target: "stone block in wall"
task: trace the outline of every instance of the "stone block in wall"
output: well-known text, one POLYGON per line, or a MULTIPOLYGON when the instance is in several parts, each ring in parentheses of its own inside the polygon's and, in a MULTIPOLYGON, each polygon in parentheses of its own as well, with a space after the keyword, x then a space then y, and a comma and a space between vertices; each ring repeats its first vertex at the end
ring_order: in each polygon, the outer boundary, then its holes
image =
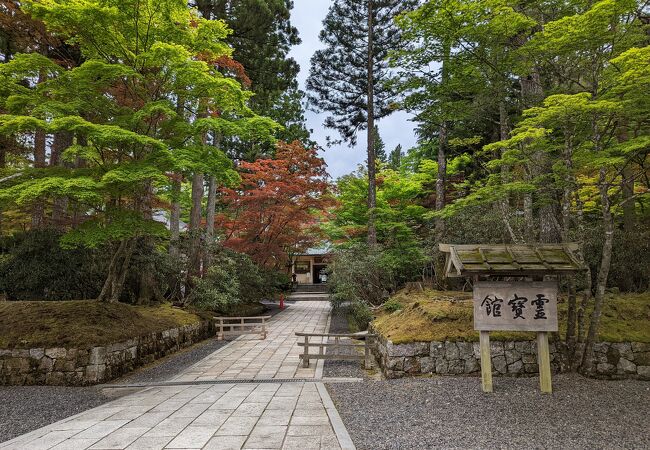
POLYGON ((612 343, 611 346, 613 348, 617 351, 620 357, 629 360, 634 360, 634 354, 632 350, 632 346, 631 343, 612 343))
POLYGON ((465 360, 474 359, 474 357, 473 346, 471 342, 456 342, 456 345, 458 349, 459 354, 459 358, 465 360))
POLYGON ((449 364, 447 360, 443 357, 437 357, 439 358, 435 358, 435 367, 436 373, 441 374, 448 374, 449 372, 449 364))
POLYGON ((62 359, 56 359, 54 363, 53 370, 56 371, 67 372, 74 371, 76 367, 76 361, 74 360, 62 359))
POLYGON ((473 352, 474 356, 476 359, 480 359, 480 344, 479 342, 475 342, 472 344, 473 348, 473 352))
POLYGON ((624 358, 620 358, 617 365, 617 372, 619 373, 623 373, 632 374, 636 373, 636 365, 632 362, 624 358))
POLYGON ((454 359, 456 360, 449 360, 448 363, 448 371, 446 371, 450 374, 457 374, 457 375, 465 373, 465 363, 464 361, 459 359, 454 359))
POLYGON ((512 349, 506 349, 505 352, 506 363, 509 365, 521 360, 521 354, 515 350, 514 349, 514 345, 512 349))
POLYGON ((48 348, 50 349, 45 349, 45 355, 49 357, 54 359, 65 358, 68 351, 64 348, 48 348))
POLYGON ((419 357, 419 361, 421 369, 421 373, 426 373, 424 374, 433 373, 435 369, 435 359, 429 356, 424 356, 426 357, 419 357))
POLYGON ((637 352, 650 352, 650 343, 649 343, 632 342, 631 345, 632 351, 636 353, 637 352))
POLYGON ((445 342, 445 358, 450 362, 454 360, 460 359, 460 353, 458 347, 455 342, 445 342))
POLYGON ((389 341, 388 350, 388 356, 399 356, 406 357, 424 355, 429 355, 429 344, 424 342, 419 342, 404 344, 394 344, 389 341))
POLYGON ((611 375, 615 373, 616 371, 616 366, 612 364, 608 363, 600 363, 596 365, 596 370, 598 374, 607 375, 611 375))
POLYGON ((521 354, 525 354, 532 353, 531 341, 518 341, 516 342, 515 343, 515 350, 521 354))
POLYGON ((495 356, 504 355, 505 355, 504 343, 502 342, 496 342, 492 341, 494 342, 490 342, 491 355, 495 356))
POLYGON ((492 366, 495 371, 501 374, 503 374, 507 373, 507 364, 505 356, 502 355, 492 356, 492 366))
POLYGON ((596 342, 593 347, 593 351, 599 353, 606 353, 609 347, 608 343, 604 342, 596 342))
POLYGON ((633 359, 635 364, 641 366, 650 366, 650 351, 646 352, 635 352, 633 355, 633 359))
POLYGON ((404 369, 404 357, 393 357, 388 359, 387 368, 391 370, 400 370, 400 371, 404 369))
POLYGON ((525 353, 521 355, 522 362, 525 364, 537 364, 537 355, 533 353, 525 353))
POLYGON ((650 366, 637 366, 637 374, 638 374, 640 378, 650 380, 650 366))
POLYGON ((507 370, 509 374, 520 374, 524 372, 524 366, 522 361, 521 360, 517 360, 511 364, 509 364, 507 370))
POLYGON ((479 362, 476 358, 472 358, 470 359, 466 359, 465 362, 464 373, 470 374, 476 372, 480 370, 480 366, 479 362))
POLYGON ((29 349, 29 356, 34 359, 40 360, 45 354, 45 349, 43 348, 32 348, 34 349, 29 349))
POLYGON ((434 358, 444 357, 445 351, 445 344, 444 342, 436 341, 432 341, 429 345, 429 355, 434 358))
POLYGON ((89 363, 91 365, 103 364, 105 360, 106 352, 106 348, 104 347, 93 347, 91 350, 90 354, 89 363))
POLYGON ((405 357, 404 360, 404 364, 403 362, 404 367, 403 370, 407 373, 412 375, 421 373, 421 368, 418 357, 405 357))

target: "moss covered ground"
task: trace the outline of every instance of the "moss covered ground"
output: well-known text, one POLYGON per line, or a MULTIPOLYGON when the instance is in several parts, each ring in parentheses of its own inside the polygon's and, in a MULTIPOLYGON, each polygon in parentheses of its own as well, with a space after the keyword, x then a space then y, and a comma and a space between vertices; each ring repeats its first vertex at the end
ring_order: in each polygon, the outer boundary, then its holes
POLYGON ((95 301, 13 301, 0 303, 0 348, 63 347, 82 347, 114 343, 143 335, 197 322, 202 319, 199 315, 165 304, 154 306, 133 306, 121 303, 102 303, 95 301))
MULTIPOLYGON (((390 299, 391 309, 395 309, 395 302, 402 308, 390 313, 381 309, 376 312, 373 325, 376 330, 396 343, 404 343, 420 341, 478 341, 478 332, 473 330, 472 293, 466 292, 425 290, 421 291, 412 291, 402 290, 390 299)), ((627 341, 650 342, 650 292, 640 294, 611 294, 607 296, 601 319, 599 337, 601 341, 620 342, 627 341)), ((536 338, 534 333, 512 332, 490 332, 491 340, 527 340, 536 338)), ((561 298, 558 305, 561 334, 566 326, 566 301, 561 298)))

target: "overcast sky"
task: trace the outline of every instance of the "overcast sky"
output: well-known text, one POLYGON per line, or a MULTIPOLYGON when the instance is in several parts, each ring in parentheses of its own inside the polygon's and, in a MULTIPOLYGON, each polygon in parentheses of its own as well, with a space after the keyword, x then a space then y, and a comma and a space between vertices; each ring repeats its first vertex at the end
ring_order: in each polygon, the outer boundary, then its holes
MULTIPOLYGON (((302 40, 302 44, 293 48, 291 54, 301 66, 299 81, 302 89, 305 90, 305 81, 308 75, 310 66, 310 59, 314 52, 322 46, 318 38, 319 33, 322 27, 322 22, 332 0, 294 0, 294 9, 292 13, 292 24, 298 28, 302 40)), ((323 155, 328 165, 328 171, 334 179, 356 170, 358 164, 363 164, 365 160, 365 130, 364 135, 359 137, 360 144, 353 148, 348 147, 345 143, 325 150, 323 155)), ((414 124, 408 120, 410 116, 403 112, 397 112, 379 122, 379 128, 380 134, 386 145, 386 151, 389 152, 400 143, 405 150, 415 145, 415 137, 413 132, 414 124)), ((324 147, 325 137, 329 135, 338 140, 338 134, 335 130, 325 129, 323 125, 325 115, 306 111, 307 127, 313 130, 312 138, 324 147)))

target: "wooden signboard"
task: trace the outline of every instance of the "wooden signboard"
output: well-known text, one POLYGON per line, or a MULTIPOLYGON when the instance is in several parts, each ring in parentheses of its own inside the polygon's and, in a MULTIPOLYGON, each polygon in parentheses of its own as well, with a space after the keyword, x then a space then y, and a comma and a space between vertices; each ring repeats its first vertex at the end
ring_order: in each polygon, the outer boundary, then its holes
POLYGON ((558 331, 557 304, 557 283, 553 282, 477 282, 474 287, 474 329, 484 331, 554 331, 558 331))
POLYGON ((558 331, 557 304, 557 296, 558 288, 556 282, 480 282, 476 281, 474 285, 474 323, 475 329, 480 331, 480 343, 482 382, 484 392, 492 392, 492 376, 489 331, 533 331, 537 332, 538 363, 540 375, 540 387, 542 392, 552 393, 549 344, 547 331, 558 331))

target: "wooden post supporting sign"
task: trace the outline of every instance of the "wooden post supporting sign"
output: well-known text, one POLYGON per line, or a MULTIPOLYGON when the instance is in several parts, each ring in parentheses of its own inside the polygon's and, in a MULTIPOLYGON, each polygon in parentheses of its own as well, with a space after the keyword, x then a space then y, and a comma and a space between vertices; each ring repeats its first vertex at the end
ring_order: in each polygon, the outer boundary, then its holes
POLYGON ((540 378, 540 386, 541 392, 548 393, 552 392, 551 370, 550 365, 550 353, 547 332, 537 332, 537 340, 538 362, 540 378))
POLYGON ((484 392, 488 393, 493 392, 492 383, 491 353, 490 346, 489 331, 480 331, 480 358, 481 364, 482 386, 484 392))
POLYGON ((538 363, 540 376, 540 390, 545 393, 552 393, 552 388, 548 331, 558 331, 557 304, 557 282, 480 282, 474 281, 474 328, 480 332, 480 347, 482 386, 484 392, 493 392, 489 331, 532 331, 537 332, 538 363))

